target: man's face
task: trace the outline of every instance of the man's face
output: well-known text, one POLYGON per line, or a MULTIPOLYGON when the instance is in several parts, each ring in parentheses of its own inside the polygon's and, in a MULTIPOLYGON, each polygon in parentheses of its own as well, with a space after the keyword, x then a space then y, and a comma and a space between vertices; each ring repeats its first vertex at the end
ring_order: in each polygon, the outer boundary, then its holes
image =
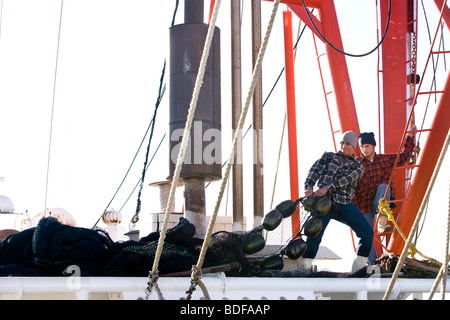
POLYGON ((371 144, 364 144, 360 146, 361 153, 365 156, 364 157, 371 159, 374 155, 374 146, 371 144))
POLYGON ((341 149, 342 153, 346 156, 351 156, 353 154, 355 147, 349 143, 347 142, 341 142, 341 149))

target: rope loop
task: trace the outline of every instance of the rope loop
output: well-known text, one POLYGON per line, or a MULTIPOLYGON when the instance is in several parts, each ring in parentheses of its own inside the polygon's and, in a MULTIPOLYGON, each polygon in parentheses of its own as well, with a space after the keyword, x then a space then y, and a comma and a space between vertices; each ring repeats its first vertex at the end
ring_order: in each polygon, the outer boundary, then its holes
POLYGON ((196 290, 196 286, 201 282, 201 277, 202 279, 203 274, 200 268, 196 268, 198 267, 195 265, 193 265, 191 271, 192 269, 191 278, 191 283, 190 288, 185 292, 188 294, 186 299, 189 300, 191 300, 193 292, 196 290))
MULTIPOLYGON (((392 211, 387 202, 387 200, 382 198, 379 202, 379 210, 380 214, 383 214, 387 216, 389 221, 393 222, 394 226, 405 242, 407 242, 407 238, 400 228, 396 221, 392 211)), ((411 243, 410 246, 409 250, 408 255, 410 255, 412 259, 415 259, 415 255, 417 254, 423 258, 435 264, 440 266, 441 264, 440 262, 435 259, 431 257, 425 255, 419 251, 414 243, 411 243)))
POLYGON ((154 288, 157 293, 159 300, 164 300, 162 293, 159 287, 157 282, 159 277, 159 272, 157 269, 156 272, 149 271, 149 280, 147 283, 147 287, 145 290, 145 295, 146 293, 145 300, 148 300, 154 288))
MULTIPOLYGON (((230 173, 236 148, 238 142, 239 134, 242 130, 252 97, 261 72, 261 68, 263 59, 276 15, 280 0, 275 0, 269 21, 263 41, 260 47, 252 75, 252 79, 245 103, 238 122, 237 129, 234 135, 231 150, 228 159, 226 168, 222 180, 218 195, 211 218, 209 222, 206 234, 202 246, 196 266, 196 269, 193 268, 193 273, 191 276, 194 282, 195 275, 194 274, 194 270, 201 269, 204 261, 209 243, 220 205, 230 173)), ((191 289, 186 292, 189 293, 191 289)))
POLYGON ((191 127, 193 121, 198 99, 203 82, 207 62, 213 37, 220 4, 222 0, 218 0, 215 4, 211 21, 209 25, 201 58, 199 67, 189 108, 180 148, 178 155, 167 204, 163 224, 161 229, 152 269, 153 272, 157 271, 162 252, 172 206, 173 206, 176 188, 180 178, 181 170, 185 155, 189 139, 191 127))

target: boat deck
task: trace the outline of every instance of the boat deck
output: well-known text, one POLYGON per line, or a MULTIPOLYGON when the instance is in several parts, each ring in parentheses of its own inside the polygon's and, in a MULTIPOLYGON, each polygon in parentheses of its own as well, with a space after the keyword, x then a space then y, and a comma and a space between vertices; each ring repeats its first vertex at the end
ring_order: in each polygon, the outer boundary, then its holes
MULTIPOLYGON (((389 286, 390 278, 377 277, 363 278, 281 278, 227 277, 222 273, 211 275, 205 275, 202 279, 211 300, 341 300, 381 300, 389 286)), ((140 298, 145 298, 145 290, 147 286, 148 278, 144 277, 73 277, 6 277, 1 279, 0 294, 0 299, 39 299, 118 300, 136 300, 140 298)), ((393 300, 416 299, 427 299, 435 279, 412 279, 398 278, 389 297, 393 300)), ((186 297, 185 292, 190 288, 190 277, 162 277, 157 281, 164 300, 178 300, 186 297)), ((197 287, 192 296, 192 300, 198 300, 204 298, 201 288, 197 287)), ((159 300, 158 295, 154 289, 148 298, 152 300, 159 300)), ((450 285, 447 281, 446 292, 450 291, 450 285)), ((440 292, 440 285, 436 292, 440 292)))

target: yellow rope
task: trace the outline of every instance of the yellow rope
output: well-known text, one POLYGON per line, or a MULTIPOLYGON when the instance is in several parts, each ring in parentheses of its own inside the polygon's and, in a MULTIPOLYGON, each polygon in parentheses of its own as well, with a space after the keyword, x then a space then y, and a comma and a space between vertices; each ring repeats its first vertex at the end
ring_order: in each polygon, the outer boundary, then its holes
MULTIPOLYGON (((405 242, 407 241, 407 238, 397 223, 394 216, 392 211, 388 204, 387 200, 382 198, 379 202, 379 213, 387 216, 389 221, 391 221, 394 225, 394 226, 405 242)), ((423 258, 427 260, 440 266, 442 264, 437 261, 437 260, 432 258, 425 255, 419 251, 414 243, 411 243, 410 248, 409 254, 411 258, 415 259, 415 254, 419 255, 423 258)))
MULTIPOLYGON (((450 144, 450 134, 447 134, 447 137, 437 163, 423 200, 419 210, 419 212, 415 219, 414 223, 411 230, 411 233, 406 241, 405 248, 400 256, 388 287, 383 298, 383 300, 389 299, 390 294, 404 262, 407 254, 406 251, 410 247, 412 240, 412 236, 416 231, 418 227, 420 220, 424 210, 425 203, 428 202, 431 191, 433 188, 436 178, 441 167, 443 162, 444 157, 450 144)), ((445 270, 447 267, 445 264, 445 270)), ((446 4, 444 2, 444 7, 446 4)))

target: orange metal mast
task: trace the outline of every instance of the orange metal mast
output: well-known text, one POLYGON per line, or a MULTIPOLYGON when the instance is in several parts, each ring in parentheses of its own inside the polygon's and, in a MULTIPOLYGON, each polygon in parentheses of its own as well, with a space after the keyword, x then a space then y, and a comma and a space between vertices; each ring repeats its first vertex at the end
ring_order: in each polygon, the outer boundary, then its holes
MULTIPOLYGON (((360 131, 351 84, 346 61, 345 55, 335 50, 327 44, 326 48, 334 89, 341 128, 342 133, 349 130, 354 131, 358 136, 360 131)), ((314 23, 324 36, 336 47, 343 51, 343 45, 339 25, 333 0, 304 0, 307 6, 318 9, 320 20, 313 17, 314 23)), ((315 30, 305 12, 306 8, 303 7, 302 0, 282 0, 281 3, 286 3, 291 10, 307 25, 315 32, 315 30)), ((319 34, 319 39, 323 40, 319 34)))
MULTIPOLYGON (((379 138, 380 144, 384 145, 384 153, 397 153, 399 146, 402 142, 404 129, 407 121, 407 112, 408 98, 407 93, 410 92, 410 86, 407 82, 408 66, 407 61, 410 57, 410 52, 407 50, 410 39, 408 33, 410 31, 408 27, 408 9, 412 9, 412 4, 414 0, 405 0, 401 1, 391 1, 391 8, 389 28, 381 48, 382 64, 383 115, 384 139, 379 138)), ((405 196, 405 183, 406 169, 399 169, 394 172, 393 180, 396 190, 396 199, 403 199, 405 196)), ((384 30, 388 21, 388 12, 389 0, 380 0, 380 13, 381 29, 384 30)), ((397 202, 397 207, 393 211, 396 218, 402 206, 402 202, 397 202)), ((387 235, 385 239, 390 240, 391 235, 387 235)))
MULTIPOLYGON (((407 109, 411 99, 406 95, 409 91, 408 74, 410 70, 408 64, 410 52, 408 52, 411 30, 411 14, 416 0, 391 1, 391 10, 390 25, 382 46, 383 64, 384 140, 385 153, 397 153, 406 131, 407 117, 407 109)), ((444 88, 427 141, 422 149, 418 167, 405 197, 404 169, 396 171, 394 178, 397 182, 397 199, 401 198, 405 201, 394 212, 398 212, 398 224, 404 234, 408 236, 427 189, 450 128, 450 118, 448 114, 450 107, 450 74, 444 88)), ((342 131, 353 130, 356 134, 360 133, 347 67, 345 60, 345 56, 327 45, 327 51, 342 131)), ((319 19, 312 17, 315 25, 325 37, 339 49, 343 48, 333 0, 304 0, 307 6, 319 9, 319 19)), ((301 0, 282 0, 313 32, 317 33, 307 15, 301 0)), ((404 245, 404 241, 398 233, 394 232, 387 249, 399 255, 404 245)), ((386 28, 387 17, 389 0, 380 0, 382 29, 386 28)), ((442 15, 446 23, 450 23, 450 10, 443 6, 444 0, 434 0, 437 6, 442 8, 442 15)))
MULTIPOLYGON (((295 90, 294 64, 292 30, 292 14, 290 10, 285 10, 283 14, 285 52, 285 64, 286 86, 287 108, 287 121, 288 133, 289 155, 290 188, 291 198, 295 202, 299 197, 298 166, 297 140, 296 119, 295 90)), ((294 237, 300 229, 299 210, 297 206, 296 212, 291 216, 292 234, 294 237)))
MULTIPOLYGON (((418 165, 410 187, 407 193, 402 207, 398 215, 397 223, 404 234, 408 237, 427 190, 431 178, 433 174, 438 160, 450 128, 450 116, 447 114, 450 107, 450 73, 448 73, 445 85, 440 98, 430 131, 420 156, 418 165)), ((404 246, 405 242, 399 233, 395 231, 388 246, 388 250, 396 254, 401 254, 404 246)), ((441 19, 445 19, 449 12, 445 2, 435 0, 435 4, 441 5, 441 19)), ((439 53, 433 51, 434 45, 439 27, 436 32, 425 68, 425 72, 431 55, 439 53)), ((414 107, 423 79, 423 75, 413 103, 414 107)))
MULTIPOLYGON (((419 210, 431 179, 450 128, 450 117, 448 113, 450 109, 450 73, 447 78, 443 93, 439 102, 431 128, 425 144, 422 150, 418 165, 410 187, 405 198, 402 208, 399 214, 397 223, 404 234, 408 237, 417 214, 419 210)), ((405 242, 398 232, 394 232, 388 246, 388 250, 398 255, 402 252, 405 242)))

